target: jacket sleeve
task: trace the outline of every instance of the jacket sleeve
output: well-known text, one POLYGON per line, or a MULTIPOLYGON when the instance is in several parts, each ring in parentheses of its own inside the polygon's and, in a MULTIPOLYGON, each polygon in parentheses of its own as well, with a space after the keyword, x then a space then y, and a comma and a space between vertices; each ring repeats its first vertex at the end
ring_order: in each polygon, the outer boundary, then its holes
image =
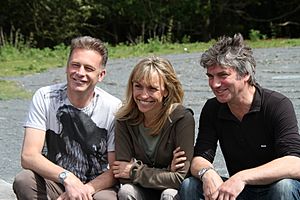
POLYGON ((115 150, 116 160, 121 161, 125 161, 130 162, 133 157, 133 145, 132 140, 130 137, 129 131, 126 125, 126 122, 116 120, 115 129, 115 150))
MULTIPOLYGON (((181 169, 176 172, 171 172, 170 167, 171 163, 169 163, 169 167, 165 168, 160 168, 150 167, 146 165, 139 161, 134 164, 131 170, 131 178, 133 182, 147 188, 161 189, 172 188, 178 189, 181 183, 187 175, 189 171, 190 165, 193 155, 195 126, 195 122, 192 114, 190 111, 186 111, 183 118, 175 122, 175 129, 172 129, 173 133, 170 134, 175 137, 171 141, 175 142, 174 147, 174 151, 179 145, 181 149, 185 151, 185 155, 187 158, 184 168, 181 169)), ((173 159, 173 153, 172 156, 173 159)))

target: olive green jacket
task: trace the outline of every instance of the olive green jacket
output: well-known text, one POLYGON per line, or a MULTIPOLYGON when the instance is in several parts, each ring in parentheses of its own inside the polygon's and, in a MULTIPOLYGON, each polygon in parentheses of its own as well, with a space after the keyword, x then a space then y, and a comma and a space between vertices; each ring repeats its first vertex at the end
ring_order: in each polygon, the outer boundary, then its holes
POLYGON ((161 136, 157 145, 155 152, 155 161, 152 163, 146 154, 142 144, 139 143, 138 138, 139 130, 138 125, 134 126, 130 125, 127 121, 116 121, 115 134, 115 146, 116 160, 123 161, 130 161, 134 158, 135 162, 131 169, 130 180, 120 179, 121 184, 130 182, 147 188, 160 189, 173 188, 178 189, 181 183, 187 175, 189 171, 191 161, 193 157, 195 128, 195 123, 192 111, 183 107, 180 104, 172 113, 160 132, 161 136), (185 155, 187 159, 185 162, 184 168, 180 169, 176 172, 171 172, 170 167, 173 157, 173 151, 178 147, 185 151, 185 155))

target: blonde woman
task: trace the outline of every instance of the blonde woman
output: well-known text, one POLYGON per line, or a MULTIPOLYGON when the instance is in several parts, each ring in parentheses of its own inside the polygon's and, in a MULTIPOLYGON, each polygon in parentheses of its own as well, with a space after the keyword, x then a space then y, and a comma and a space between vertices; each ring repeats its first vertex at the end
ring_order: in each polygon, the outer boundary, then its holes
POLYGON ((116 128, 115 132, 116 154, 116 161, 114 162, 113 169, 114 176, 119 179, 122 184, 118 194, 119 200, 128 199, 137 199, 141 200, 152 199, 178 199, 177 190, 189 171, 190 163, 193 155, 194 133, 195 124, 192 111, 186 108, 182 105, 184 93, 181 84, 176 75, 175 71, 170 62, 166 59, 155 57, 150 57, 141 60, 134 68, 129 78, 128 82, 125 102, 116 115, 116 128))

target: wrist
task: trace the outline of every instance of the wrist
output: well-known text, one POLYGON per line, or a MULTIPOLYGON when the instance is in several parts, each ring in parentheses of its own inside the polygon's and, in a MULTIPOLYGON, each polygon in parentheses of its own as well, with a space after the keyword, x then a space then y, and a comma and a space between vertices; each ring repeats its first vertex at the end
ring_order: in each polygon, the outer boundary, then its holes
POLYGON ((64 185, 65 181, 65 178, 66 180, 69 174, 69 171, 66 170, 62 172, 58 175, 58 179, 61 184, 64 185))
POLYGON ((202 181, 203 181, 203 178, 206 173, 210 170, 214 170, 215 171, 213 167, 206 167, 208 168, 203 168, 199 170, 197 174, 199 179, 202 181))
POLYGON ((92 184, 89 182, 90 183, 86 183, 85 185, 87 188, 87 189, 92 196, 96 191, 92 184))

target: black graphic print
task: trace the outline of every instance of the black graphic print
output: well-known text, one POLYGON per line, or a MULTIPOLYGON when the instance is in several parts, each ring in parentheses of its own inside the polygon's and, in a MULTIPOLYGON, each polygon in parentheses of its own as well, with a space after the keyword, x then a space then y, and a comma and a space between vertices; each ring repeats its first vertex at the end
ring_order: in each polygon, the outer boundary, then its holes
POLYGON ((53 162, 72 172, 85 183, 93 179, 104 171, 107 167, 107 130, 97 127, 90 117, 83 112, 70 105, 64 105, 58 109, 57 117, 62 126, 62 132, 56 135, 52 130, 47 130, 47 146, 52 148, 48 148, 47 157, 53 162))

